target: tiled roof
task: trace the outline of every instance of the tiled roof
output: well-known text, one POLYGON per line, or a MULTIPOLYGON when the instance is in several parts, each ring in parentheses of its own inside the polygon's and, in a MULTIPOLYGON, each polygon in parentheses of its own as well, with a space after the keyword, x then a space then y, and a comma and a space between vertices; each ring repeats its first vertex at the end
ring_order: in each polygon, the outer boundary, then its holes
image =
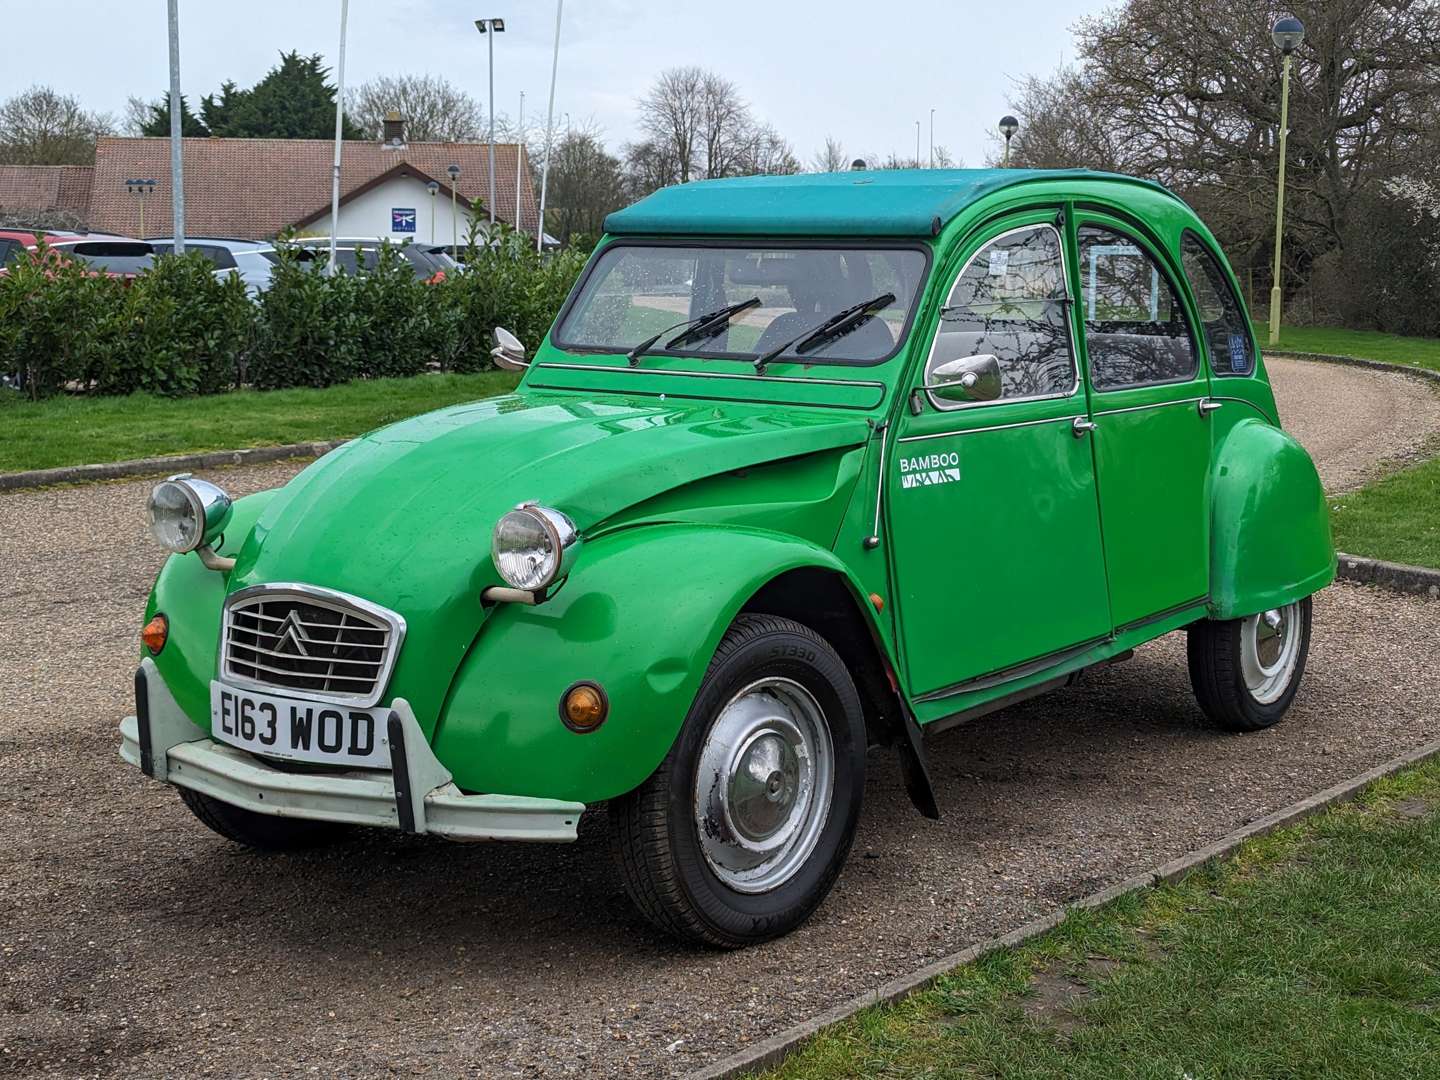
MULTIPOLYGON (((329 210, 334 142, 323 140, 185 138, 183 142, 187 234, 266 238, 299 221, 329 210)), ((103 138, 98 141, 89 221, 94 229, 135 236, 139 228, 139 199, 126 191, 126 178, 155 178, 158 182, 145 207, 147 232, 156 235, 170 230, 169 138, 103 138)), ((447 166, 457 164, 462 170, 456 189, 466 199, 483 203, 488 194, 488 145, 483 143, 412 143, 398 151, 376 142, 346 141, 343 148, 341 198, 404 163, 448 186, 447 166)), ((516 168, 521 167, 520 226, 533 233, 538 213, 522 145, 496 144, 496 215, 502 220, 515 223, 516 168)))
POLYGON ((86 166, 0 166, 0 210, 47 212, 59 210, 76 212, 83 217, 88 206, 93 168, 86 166))

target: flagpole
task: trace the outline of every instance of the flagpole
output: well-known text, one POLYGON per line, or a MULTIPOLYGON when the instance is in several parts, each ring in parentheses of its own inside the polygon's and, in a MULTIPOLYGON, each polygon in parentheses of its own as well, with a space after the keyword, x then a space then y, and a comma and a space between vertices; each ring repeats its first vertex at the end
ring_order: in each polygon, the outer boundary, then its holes
POLYGON ((337 68, 335 139, 332 181, 329 255, 327 273, 332 276, 336 273, 338 222, 342 161, 346 32, 349 0, 341 0, 340 37, 337 68))
POLYGON ((542 173, 542 183, 537 228, 536 251, 542 251, 545 232, 545 213, 548 183, 548 175, 553 137, 553 118, 563 4, 563 0, 557 0, 556 24, 552 65, 552 76, 550 86, 547 114, 545 152, 542 173))

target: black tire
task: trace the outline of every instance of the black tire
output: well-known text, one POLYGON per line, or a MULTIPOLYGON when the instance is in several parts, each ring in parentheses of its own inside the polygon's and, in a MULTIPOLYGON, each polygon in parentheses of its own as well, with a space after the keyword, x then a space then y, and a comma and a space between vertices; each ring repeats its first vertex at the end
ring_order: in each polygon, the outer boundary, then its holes
POLYGON ((324 846, 339 840, 349 831, 350 827, 339 823, 266 815, 240 808, 181 786, 178 790, 183 802, 202 823, 224 838, 263 851, 294 851, 324 846))
POLYGON ((609 804, 611 849, 628 893, 641 912, 658 928, 688 942, 725 949, 742 947, 784 935, 804 922, 824 899, 836 881, 851 846, 863 799, 866 740, 861 701, 845 665, 826 641, 804 625, 775 616, 743 614, 732 625, 718 647, 671 751, 643 786, 609 804), (809 855, 788 878, 766 892, 741 892, 726 884, 706 860, 695 819, 696 772, 707 735, 726 705, 748 686, 764 678, 787 679, 802 686, 820 707, 833 751, 833 782, 828 815, 809 855))
POLYGON ((1203 712, 1217 727, 1234 732, 1254 732, 1270 727, 1280 720, 1289 709, 1303 677, 1311 635, 1312 601, 1308 596, 1293 606, 1298 613, 1300 637, 1296 662, 1284 688, 1273 700, 1259 701, 1247 685, 1242 662, 1243 636, 1246 620, 1204 621, 1189 627, 1187 646, 1189 671, 1194 694, 1203 712))

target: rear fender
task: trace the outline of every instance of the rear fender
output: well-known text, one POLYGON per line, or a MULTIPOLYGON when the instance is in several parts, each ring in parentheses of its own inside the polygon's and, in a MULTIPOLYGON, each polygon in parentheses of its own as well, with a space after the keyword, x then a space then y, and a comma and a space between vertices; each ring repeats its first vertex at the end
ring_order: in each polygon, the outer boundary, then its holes
POLYGON ((756 529, 688 524, 657 524, 611 532, 583 545, 567 582, 541 605, 501 604, 492 612, 458 670, 432 746, 462 790, 538 796, 591 803, 619 796, 639 786, 662 761, 673 743, 721 637, 749 599, 770 580, 798 567, 818 567, 841 574, 858 595, 858 587, 835 553, 791 536, 756 529), (579 735, 561 724, 558 705, 565 690, 580 679, 600 683, 609 699, 609 718, 595 731, 579 735))
POLYGON ((1326 503, 1317 470, 1306 451, 1286 432, 1259 419, 1248 418, 1231 427, 1216 455, 1212 488, 1211 617, 1218 619, 1238 618, 1298 600, 1321 589, 1335 578, 1336 561, 1326 503))

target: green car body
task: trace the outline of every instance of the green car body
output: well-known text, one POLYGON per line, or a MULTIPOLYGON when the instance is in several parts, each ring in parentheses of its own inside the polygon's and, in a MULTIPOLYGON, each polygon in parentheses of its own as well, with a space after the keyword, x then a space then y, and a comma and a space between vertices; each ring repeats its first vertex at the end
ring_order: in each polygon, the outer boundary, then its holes
POLYGON ((1093 173, 992 170, 844 174, 706 182, 665 190, 616 215, 570 302, 573 307, 610 247, 658 243, 771 245, 782 262, 789 244, 914 250, 924 269, 889 358, 866 366, 780 357, 757 373, 753 359, 580 349, 547 335, 515 394, 420 416, 360 437, 310 466, 283 488, 237 500, 217 553, 231 569, 210 570, 196 552, 169 558, 146 609, 169 619, 168 643, 148 661, 199 738, 209 731, 225 597, 251 587, 290 581, 357 597, 404 616, 404 637, 379 705, 401 700, 458 791, 592 806, 636 791, 670 754, 723 637, 743 613, 764 612, 809 626, 841 656, 863 699, 868 741, 900 748, 917 804, 931 813, 922 734, 1042 690, 1182 626, 1244 619, 1297 604, 1332 580, 1335 562, 1320 483, 1307 453, 1284 432, 1247 319, 1237 333, 1238 291, 1211 234, 1183 202, 1154 184, 1093 173), (998 258, 997 237, 1004 243, 1059 245, 1066 288, 1042 317, 1067 339, 1076 371, 1073 388, 980 401, 934 390, 930 361, 958 275, 979 264, 1003 282, 1021 248, 998 258), (1189 334, 1194 373, 1135 385, 1098 386, 1087 351, 1087 331, 1118 348, 1154 349, 1154 324, 1097 321, 1097 267, 1142 256, 1148 259, 1151 317, 1170 286, 1170 323, 1189 334), (489 553, 492 528, 505 513, 528 499, 563 512, 580 535, 564 579, 531 604, 481 598, 509 595, 489 553), (1231 319, 1228 338, 1215 331, 1185 263, 1187 250, 1219 266, 1231 319), (582 733, 561 721, 561 695, 582 681, 602 686, 609 709, 603 724, 582 733))

